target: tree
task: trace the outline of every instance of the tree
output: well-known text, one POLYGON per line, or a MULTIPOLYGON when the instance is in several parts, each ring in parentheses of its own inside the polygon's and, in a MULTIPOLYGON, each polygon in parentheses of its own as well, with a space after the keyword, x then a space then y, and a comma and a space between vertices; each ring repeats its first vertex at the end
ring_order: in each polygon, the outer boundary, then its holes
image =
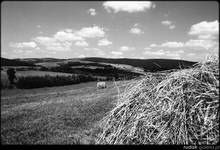
POLYGON ((14 79, 18 79, 17 78, 15 74, 16 73, 14 68, 8 68, 7 71, 8 78, 10 82, 10 85, 13 85, 14 83, 14 79))

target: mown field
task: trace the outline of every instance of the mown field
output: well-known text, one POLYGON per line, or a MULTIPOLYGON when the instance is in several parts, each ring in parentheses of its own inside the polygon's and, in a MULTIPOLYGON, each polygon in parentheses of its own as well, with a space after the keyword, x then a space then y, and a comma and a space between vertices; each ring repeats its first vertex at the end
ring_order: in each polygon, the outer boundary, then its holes
MULTIPOLYGON (((107 89, 96 89, 96 81, 74 85, 47 88, 31 89, 9 89, 1 90, 1 143, 4 144, 94 144, 94 139, 98 130, 96 126, 99 120, 103 118, 104 115, 114 107, 117 100, 118 92, 114 82, 107 82, 107 89)), ((125 87, 127 81, 116 82, 122 92, 125 87)))

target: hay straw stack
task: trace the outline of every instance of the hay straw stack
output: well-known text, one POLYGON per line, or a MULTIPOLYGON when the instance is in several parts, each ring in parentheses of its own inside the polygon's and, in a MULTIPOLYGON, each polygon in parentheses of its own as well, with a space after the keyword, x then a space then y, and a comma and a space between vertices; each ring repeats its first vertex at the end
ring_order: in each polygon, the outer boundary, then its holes
POLYGON ((219 59, 212 59, 202 63, 196 64, 192 69, 186 69, 171 73, 166 76, 157 74, 150 74, 132 84, 126 89, 122 96, 120 101, 114 109, 103 119, 101 125, 104 131, 98 136, 101 138, 97 139, 97 144, 191 144, 216 144, 219 140, 219 101, 218 103, 219 95, 219 59))

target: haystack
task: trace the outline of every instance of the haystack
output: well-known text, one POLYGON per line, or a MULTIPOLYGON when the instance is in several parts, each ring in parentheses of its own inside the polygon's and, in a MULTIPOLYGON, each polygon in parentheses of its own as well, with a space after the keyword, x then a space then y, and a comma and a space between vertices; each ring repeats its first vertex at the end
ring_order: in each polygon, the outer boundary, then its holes
POLYGON ((126 89, 117 105, 101 122, 102 132, 97 140, 97 144, 180 144, 189 145, 214 144, 219 143, 219 61, 217 57, 213 59, 210 59, 205 62, 196 64, 193 68, 185 69, 165 75, 155 74, 150 74, 145 77, 134 82, 126 89))

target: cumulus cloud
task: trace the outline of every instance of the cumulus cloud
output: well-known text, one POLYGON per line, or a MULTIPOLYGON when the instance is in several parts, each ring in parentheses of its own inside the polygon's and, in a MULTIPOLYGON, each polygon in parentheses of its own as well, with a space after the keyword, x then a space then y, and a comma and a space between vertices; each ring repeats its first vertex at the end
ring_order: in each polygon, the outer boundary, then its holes
POLYGON ((70 50, 70 48, 72 45, 72 43, 67 41, 60 42, 55 39, 55 38, 39 36, 39 37, 34 38, 35 41, 46 48, 48 50, 62 51, 66 51, 70 50))
POLYGON ((159 55, 160 56, 165 54, 165 51, 163 50, 159 50, 157 51, 145 51, 144 54, 149 55, 159 55))
POLYGON ((166 42, 162 44, 161 43, 161 47, 175 48, 177 48, 184 47, 184 43, 180 42, 166 42))
POLYGON ((174 29, 176 26, 172 23, 174 22, 167 20, 165 20, 161 22, 162 25, 170 27, 168 28, 170 29, 174 29))
POLYGON ((130 33, 137 34, 143 34, 144 33, 140 28, 134 27, 130 29, 130 33))
POLYGON ((83 55, 79 55, 78 58, 85 58, 86 56, 82 54, 83 55))
MULTIPOLYGON (((39 36, 34 38, 33 40, 37 43, 44 47, 46 50, 63 51, 67 51, 71 50, 72 45, 75 43, 76 46, 84 47, 88 46, 88 44, 85 39, 88 38, 96 38, 105 37, 105 31, 103 30, 108 30, 95 25, 91 27, 84 27, 79 30, 68 29, 60 30, 50 37, 44 36, 39 36)), ((111 42, 106 39, 100 42, 103 45, 109 45, 111 42)))
POLYGON ((211 40, 195 39, 191 39, 185 42, 186 43, 180 42, 166 42, 159 45, 153 44, 150 45, 150 48, 156 47, 159 48, 157 47, 164 48, 187 48, 201 50, 207 49, 205 50, 212 49, 218 46, 218 42, 211 40))
POLYGON ((143 34, 145 32, 141 30, 139 26, 141 26, 137 23, 135 24, 134 24, 132 28, 131 28, 129 32, 133 34, 143 34))
POLYGON ((212 22, 203 21, 199 23, 192 25, 189 32, 188 33, 189 35, 193 35, 198 37, 200 39, 216 39, 218 37, 219 31, 219 23, 217 20, 212 22))
POLYGON ((96 14, 96 10, 93 8, 91 8, 87 11, 91 16, 95 16, 96 14))
POLYGON ((172 24, 172 22, 168 20, 167 20, 160 22, 164 25, 167 25, 168 26, 172 24))
POLYGON ((136 49, 135 47, 122 46, 121 48, 120 46, 120 51, 132 51, 136 49))
POLYGON ((154 43, 149 46, 151 47, 157 47, 157 44, 154 44, 154 43))
POLYGON ((123 52, 119 51, 111 51, 111 55, 112 54, 116 56, 119 56, 123 54, 123 52))
POLYGON ((85 38, 89 38, 104 37, 105 35, 105 33, 104 28, 102 28, 98 26, 95 26, 91 27, 85 27, 78 31, 77 30, 77 35, 78 35, 85 38))
POLYGON ((219 44, 215 41, 209 40, 195 39, 191 39, 189 40, 185 43, 185 45, 186 47, 194 49, 206 49, 206 50, 214 48, 219 44))
POLYGON ((97 48, 93 48, 89 47, 88 48, 84 48, 84 50, 89 51, 99 51, 101 49, 97 48))
POLYGON ((35 42, 31 41, 32 42, 28 42, 14 43, 10 43, 9 46, 13 48, 36 48, 37 46, 37 44, 35 42))
POLYGON ((77 46, 82 47, 87 47, 88 45, 89 44, 85 41, 78 41, 74 44, 77 46))
POLYGON ((185 44, 186 47, 193 49, 200 49, 213 50, 218 49, 218 45, 219 45, 218 41, 217 41, 219 33, 219 23, 216 19, 216 21, 209 22, 205 21, 200 22, 196 24, 192 25, 188 33, 189 35, 197 37, 195 38, 197 39, 192 39, 188 40, 185 44))
POLYGON ((147 50, 143 53, 146 55, 148 55, 152 57, 158 58, 167 57, 173 59, 179 59, 181 58, 181 54, 185 52, 183 50, 171 51, 160 49, 161 50, 151 51, 147 50))
POLYGON ((151 48, 156 47, 160 47, 173 48, 179 48, 184 47, 184 43, 180 42, 170 41, 172 42, 166 42, 159 45, 155 44, 151 44, 150 47, 151 48))
POLYGON ((82 37, 79 35, 78 35, 75 33, 70 29, 65 29, 67 30, 62 30, 57 32, 54 36, 54 38, 60 41, 73 41, 80 40, 84 40, 83 37, 82 37))
POLYGON ((103 39, 99 40, 98 45, 101 46, 107 46, 112 44, 112 42, 105 38, 106 39, 103 39))
POLYGON ((117 13, 121 11, 132 13, 135 12, 140 12, 148 10, 152 8, 155 8, 156 6, 156 5, 149 1, 107 1, 103 3, 104 8, 109 12, 112 12, 117 13))

